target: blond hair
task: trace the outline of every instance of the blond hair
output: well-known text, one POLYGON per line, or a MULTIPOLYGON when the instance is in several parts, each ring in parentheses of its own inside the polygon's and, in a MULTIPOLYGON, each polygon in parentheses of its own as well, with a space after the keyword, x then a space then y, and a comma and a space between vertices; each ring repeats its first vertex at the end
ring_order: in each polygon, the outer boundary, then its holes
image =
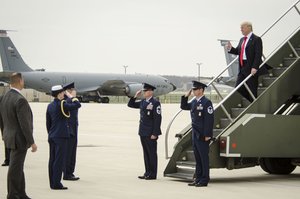
POLYGON ((252 32, 253 30, 252 23, 248 21, 244 21, 246 22, 241 23, 241 26, 245 26, 249 27, 252 32))

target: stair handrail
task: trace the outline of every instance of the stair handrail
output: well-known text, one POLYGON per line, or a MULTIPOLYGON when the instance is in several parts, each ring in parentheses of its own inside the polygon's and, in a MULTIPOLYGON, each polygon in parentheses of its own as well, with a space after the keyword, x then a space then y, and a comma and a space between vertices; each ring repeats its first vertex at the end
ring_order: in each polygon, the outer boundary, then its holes
MULTIPOLYGON (((285 12, 262 33, 261 36, 262 37, 265 35, 285 16, 294 8, 298 13, 300 17, 300 12, 297 6, 297 5, 300 1, 300 0, 298 0, 290 6, 285 12)), ((168 142, 169 132, 172 125, 174 121, 177 117, 182 111, 181 108, 173 117, 171 121, 169 123, 166 130, 165 139, 165 158, 168 159, 170 158, 168 154, 168 142)), ((247 90, 250 91, 250 95, 252 93, 245 82, 250 78, 251 78, 252 75, 250 74, 247 78, 238 85, 234 90, 234 92, 232 91, 224 98, 221 101, 215 108, 215 109, 220 106, 239 88, 243 85, 246 85, 247 90), (222 104, 220 103, 223 102, 222 104)), ((207 85, 208 86, 213 85, 213 87, 217 90, 219 90, 212 84, 217 81, 224 72, 228 70, 228 69, 238 58, 238 56, 230 62, 225 69, 222 70, 221 73, 212 79, 207 85)), ((266 63, 266 59, 264 55, 263 56, 265 59, 261 65, 260 66, 264 65, 266 63)), ((227 116, 226 110, 223 109, 227 116)), ((220 95, 219 91, 218 94, 219 95, 220 95)), ((253 93, 251 96, 253 97, 253 93)), ((294 34, 293 32, 292 36, 294 34)), ((274 51, 271 53, 272 54, 274 51)))

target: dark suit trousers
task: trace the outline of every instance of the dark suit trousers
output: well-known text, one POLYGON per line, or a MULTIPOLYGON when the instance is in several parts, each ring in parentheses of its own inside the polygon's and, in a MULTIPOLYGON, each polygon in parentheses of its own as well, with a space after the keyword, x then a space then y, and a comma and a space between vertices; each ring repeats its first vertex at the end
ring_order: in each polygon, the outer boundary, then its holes
POLYGON ((140 136, 141 143, 143 148, 143 153, 144 159, 145 171, 144 176, 149 176, 153 178, 156 178, 157 176, 157 140, 151 140, 149 136, 140 136))
MULTIPOLYGON (((258 75, 254 75, 247 81, 246 82, 246 83, 251 91, 256 98, 257 96, 258 79, 258 75)), ((239 93, 249 101, 252 102, 253 100, 253 99, 243 84, 238 90, 239 93)), ((237 86, 251 73, 245 73, 245 71, 241 68, 240 67, 240 71, 237 78, 236 85, 237 86)), ((246 62, 243 67, 248 67, 246 62)))
POLYGON ((60 188, 63 186, 61 182, 62 173, 65 166, 66 157, 67 143, 67 139, 69 138, 55 138, 53 139, 49 138, 48 143, 49 141, 50 149, 50 153, 48 169, 49 169, 49 173, 50 187, 53 188, 60 188))
POLYGON ((64 177, 66 178, 74 176, 75 166, 76 162, 77 144, 77 136, 75 136, 71 135, 67 142, 67 150, 66 161, 66 165, 64 171, 64 177))
POLYGON ((19 198, 26 197, 25 186, 25 178, 23 169, 24 167, 24 163, 27 152, 27 150, 19 150, 11 149, 10 154, 10 163, 7 176, 7 186, 8 192, 7 199, 15 199, 19 198))
POLYGON ((10 149, 5 147, 5 161, 3 162, 8 163, 10 162, 10 149))

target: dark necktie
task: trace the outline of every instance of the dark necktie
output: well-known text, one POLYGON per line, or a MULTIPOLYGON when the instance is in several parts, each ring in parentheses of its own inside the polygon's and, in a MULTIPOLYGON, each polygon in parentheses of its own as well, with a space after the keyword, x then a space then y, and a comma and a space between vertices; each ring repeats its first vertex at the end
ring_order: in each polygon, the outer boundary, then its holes
POLYGON ((243 43, 242 44, 239 58, 240 60, 240 65, 243 66, 243 57, 245 48, 245 44, 247 39, 247 37, 244 37, 243 43))

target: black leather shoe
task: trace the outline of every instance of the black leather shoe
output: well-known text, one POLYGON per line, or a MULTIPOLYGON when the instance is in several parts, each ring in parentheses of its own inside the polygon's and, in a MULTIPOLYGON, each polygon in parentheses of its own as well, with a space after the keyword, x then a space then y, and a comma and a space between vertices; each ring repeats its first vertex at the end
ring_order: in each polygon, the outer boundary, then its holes
POLYGON ((146 175, 145 180, 156 180, 156 177, 147 176, 146 175))
POLYGON ((69 188, 67 187, 61 186, 63 187, 55 187, 51 189, 58 190, 67 190, 69 188))
POLYGON ((143 176, 138 176, 139 179, 145 179, 147 177, 143 176))
POLYGON ((188 186, 194 186, 198 183, 194 181, 195 182, 189 183, 188 182, 188 186))
POLYGON ((30 197, 26 196, 22 197, 19 199, 32 199, 30 197))
POLYGON ((6 162, 6 161, 0 166, 9 166, 9 162, 6 162))
POLYGON ((195 184, 195 187, 207 187, 207 184, 202 183, 199 183, 195 184))
POLYGON ((80 179, 81 178, 73 176, 71 177, 64 177, 63 180, 74 181, 76 181, 80 179))

